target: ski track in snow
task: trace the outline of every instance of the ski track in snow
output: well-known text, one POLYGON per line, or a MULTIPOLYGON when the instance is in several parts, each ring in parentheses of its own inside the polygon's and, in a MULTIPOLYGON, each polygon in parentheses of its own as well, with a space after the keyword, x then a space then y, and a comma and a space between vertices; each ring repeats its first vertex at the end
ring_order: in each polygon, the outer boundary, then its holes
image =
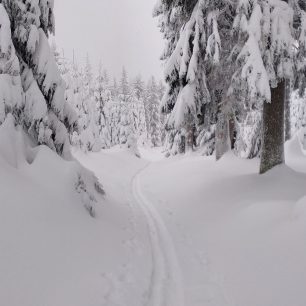
POLYGON ((150 165, 149 163, 148 165, 136 173, 132 180, 132 192, 136 202, 142 211, 146 219, 152 252, 152 267, 150 284, 148 300, 146 306, 185 306, 184 301, 184 289, 181 272, 173 242, 170 234, 161 217, 156 209, 144 195, 141 189, 141 176, 143 173, 150 165))

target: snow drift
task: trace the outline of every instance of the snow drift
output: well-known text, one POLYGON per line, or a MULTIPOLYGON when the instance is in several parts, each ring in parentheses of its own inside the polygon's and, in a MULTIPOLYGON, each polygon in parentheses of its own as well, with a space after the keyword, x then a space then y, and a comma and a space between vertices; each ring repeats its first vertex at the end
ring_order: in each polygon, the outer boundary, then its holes
POLYGON ((80 165, 78 161, 74 160, 68 161, 64 160, 46 146, 42 146, 34 147, 30 139, 20 127, 15 127, 14 118, 9 114, 6 120, 0 128, 0 160, 1 166, 9 172, 22 177, 26 177, 37 182, 42 189, 47 189, 49 195, 54 195, 59 194, 61 190, 66 190, 72 194, 76 194, 79 198, 79 203, 81 201, 92 217, 95 215, 95 207, 98 201, 103 201, 101 197, 104 193, 103 189, 94 174, 80 165))

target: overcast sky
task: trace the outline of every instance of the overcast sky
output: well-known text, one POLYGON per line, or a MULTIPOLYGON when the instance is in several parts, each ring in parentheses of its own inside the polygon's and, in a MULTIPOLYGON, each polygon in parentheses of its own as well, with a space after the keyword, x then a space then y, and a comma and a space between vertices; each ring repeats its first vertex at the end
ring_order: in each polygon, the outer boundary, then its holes
POLYGON ((93 66, 98 64, 100 60, 108 70, 110 74, 119 76, 124 65, 131 77, 140 73, 147 79, 151 74, 161 79, 162 75, 162 69, 159 57, 163 48, 163 42, 155 21, 152 17, 152 10, 157 0, 55 0, 56 36, 56 43, 60 49, 64 49, 66 57, 71 58, 74 50, 79 62, 84 61, 87 51, 89 55, 93 66))

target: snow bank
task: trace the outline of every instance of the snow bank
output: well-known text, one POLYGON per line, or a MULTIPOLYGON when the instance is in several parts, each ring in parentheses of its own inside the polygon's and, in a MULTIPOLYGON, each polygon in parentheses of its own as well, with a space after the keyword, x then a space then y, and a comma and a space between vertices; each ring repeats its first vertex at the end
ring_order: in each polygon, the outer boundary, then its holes
POLYGON ((106 205, 98 205, 103 200, 97 196, 96 218, 90 218, 83 208, 82 199, 76 190, 83 194, 88 190, 78 178, 92 179, 92 173, 86 171, 79 177, 81 165, 75 161, 64 161, 46 147, 33 148, 29 139, 15 127, 10 115, 0 130, 0 248, 0 305, 19 306, 45 305, 50 306, 123 306, 130 305, 137 306, 150 305, 153 291, 172 295, 171 289, 173 260, 169 256, 168 240, 182 272, 186 306, 208 305, 212 306, 305 305, 306 261, 305 235, 306 231, 306 163, 297 138, 286 144, 288 166, 280 166, 262 176, 258 176, 258 160, 242 160, 229 153, 220 161, 192 154, 164 160, 159 150, 149 151, 141 147, 140 153, 145 160, 136 157, 133 152, 116 148, 86 155, 80 152, 74 153, 77 158, 103 181, 107 195, 105 199, 106 205), (154 207, 150 224, 139 206, 132 191, 133 182, 138 177, 136 190, 142 201, 148 204, 143 208, 154 207), (164 261, 155 260, 149 233, 151 228, 152 241, 157 240, 161 241, 156 246, 164 261), (155 284, 156 274, 161 274, 164 280, 155 284), (149 167, 147 160, 155 161, 149 167))
POLYGON ((158 209, 174 240, 183 272, 186 299, 185 304, 190 306, 205 305, 253 306, 264 305, 287 305, 304 306, 306 302, 305 290, 306 276, 306 246, 305 242, 306 224, 306 158, 301 152, 299 141, 295 139, 287 144, 287 162, 289 166, 280 166, 262 176, 258 175, 258 160, 242 160, 229 153, 220 161, 216 163, 213 159, 198 157, 196 155, 159 162, 148 168, 142 176, 142 188, 146 197, 158 209), (301 172, 296 172, 293 168, 301 172))
POLYGON ((51 188, 56 195, 58 191, 60 179, 62 177, 66 178, 65 187, 71 186, 71 192, 75 192, 79 194, 81 200, 91 216, 95 216, 95 206, 101 199, 101 195, 105 195, 103 189, 94 174, 84 168, 77 161, 73 160, 69 162, 64 160, 57 155, 46 146, 31 147, 31 141, 20 127, 15 127, 14 118, 9 114, 5 122, 0 128, 0 141, 1 145, 0 152, 0 156, 2 159, 2 163, 7 163, 18 172, 32 176, 37 180, 41 181, 51 188))
POLYGON ((102 196, 102 189, 94 175, 74 160, 66 161, 61 158, 46 146, 32 147, 30 139, 25 135, 21 128, 15 127, 13 117, 9 115, 4 123, 0 128, 0 190, 0 305, 23 306, 43 305, 58 306, 92 305, 92 300, 97 298, 93 292, 101 292, 101 277, 99 273, 102 258, 105 252, 103 247, 110 247, 104 237, 105 244, 100 245, 99 241, 108 230, 112 233, 112 229, 103 225, 104 220, 103 211, 105 200, 102 196), (91 218, 85 209, 84 204, 91 215, 96 214, 96 218, 91 218))

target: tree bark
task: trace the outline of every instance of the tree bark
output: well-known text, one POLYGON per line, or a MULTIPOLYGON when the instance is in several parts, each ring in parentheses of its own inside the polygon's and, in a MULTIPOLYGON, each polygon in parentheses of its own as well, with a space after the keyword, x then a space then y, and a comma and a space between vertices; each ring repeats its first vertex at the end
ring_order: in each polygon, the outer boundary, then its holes
POLYGON ((221 159, 225 153, 229 151, 231 147, 230 140, 229 122, 228 115, 228 111, 224 110, 226 109, 226 103, 221 103, 224 102, 224 92, 221 90, 216 90, 215 93, 215 101, 217 106, 218 104, 218 108, 216 116, 216 126, 215 143, 216 159, 217 161, 221 159))
POLYGON ((229 141, 230 143, 229 136, 229 121, 226 115, 221 112, 220 112, 218 116, 218 119, 216 127, 216 159, 217 161, 221 159, 224 154, 230 150, 230 146, 229 141))
POLYGON ((263 114, 263 140, 261 158, 260 170, 260 174, 265 173, 275 167, 275 166, 283 164, 285 162, 284 149, 284 141, 285 137, 284 132, 284 119, 285 97, 286 86, 285 85, 285 79, 279 82, 277 87, 271 89, 271 103, 264 103, 263 114))
POLYGON ((236 132, 235 121, 232 117, 229 121, 229 134, 231 146, 232 151, 234 149, 235 149, 236 136, 236 132))
POLYGON ((291 98, 291 83, 289 79, 286 80, 286 86, 285 105, 285 141, 287 141, 291 139, 291 98))
POLYGON ((193 151, 194 147, 194 140, 195 128, 194 119, 192 115, 190 113, 187 119, 186 130, 186 151, 193 151))

